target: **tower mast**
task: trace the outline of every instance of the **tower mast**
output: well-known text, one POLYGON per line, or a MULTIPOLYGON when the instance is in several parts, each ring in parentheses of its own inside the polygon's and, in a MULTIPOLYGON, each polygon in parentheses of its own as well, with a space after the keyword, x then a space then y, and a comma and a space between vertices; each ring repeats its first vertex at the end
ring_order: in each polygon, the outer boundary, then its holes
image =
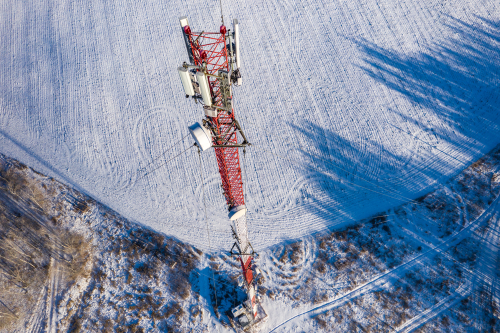
POLYGON ((213 146, 215 153, 225 198, 228 208, 228 217, 231 222, 232 233, 236 240, 231 250, 231 254, 238 256, 242 270, 242 275, 247 291, 248 300, 244 304, 232 309, 233 318, 243 327, 250 326, 260 320, 254 275, 253 257, 255 253, 248 238, 245 201, 242 175, 238 149, 250 145, 240 125, 235 117, 232 92, 233 86, 241 86, 242 82, 240 71, 241 64, 238 20, 233 20, 233 34, 222 23, 219 32, 193 32, 186 17, 180 17, 180 23, 190 63, 184 63, 178 70, 186 97, 191 97, 202 104, 205 117, 202 122, 191 125, 189 129, 200 150, 205 151, 213 146), (238 136, 242 138, 241 143, 238 136))

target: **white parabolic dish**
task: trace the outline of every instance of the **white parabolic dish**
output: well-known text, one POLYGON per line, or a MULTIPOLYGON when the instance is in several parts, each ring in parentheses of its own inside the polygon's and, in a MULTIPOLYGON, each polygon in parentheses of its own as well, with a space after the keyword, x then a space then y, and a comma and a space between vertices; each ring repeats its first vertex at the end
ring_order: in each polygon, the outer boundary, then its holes
POLYGON ((206 150, 212 146, 211 133, 206 128, 202 126, 198 123, 198 122, 188 127, 191 134, 202 151, 206 150))
POLYGON ((245 215, 246 211, 246 206, 244 205, 238 205, 240 206, 233 207, 230 211, 228 216, 230 220, 235 220, 245 215))

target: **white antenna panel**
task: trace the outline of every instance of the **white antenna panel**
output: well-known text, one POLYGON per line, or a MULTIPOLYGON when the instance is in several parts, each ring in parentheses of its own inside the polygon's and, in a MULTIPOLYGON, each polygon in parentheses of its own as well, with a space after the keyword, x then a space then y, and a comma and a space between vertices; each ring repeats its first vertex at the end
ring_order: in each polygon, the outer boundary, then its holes
POLYGON ((178 67, 178 72, 180 76, 183 87, 186 95, 190 96, 194 96, 195 93, 194 90, 190 75, 188 69, 183 67, 178 67))
MULTIPOLYGON (((237 19, 234 19, 233 22, 234 34, 235 54, 237 71, 239 71, 241 64, 240 46, 239 37, 239 24, 237 19)), ((242 82, 241 74, 240 74, 237 80, 237 86, 241 86, 242 82)))
POLYGON ((207 76, 202 72, 197 72, 196 74, 196 78, 199 84, 200 92, 202 96, 205 106, 211 106, 212 104, 212 100, 208 81, 207 76))
POLYGON ((240 52, 239 33, 239 24, 237 19, 234 19, 233 22, 234 34, 235 46, 236 66, 239 69, 241 65, 240 52))

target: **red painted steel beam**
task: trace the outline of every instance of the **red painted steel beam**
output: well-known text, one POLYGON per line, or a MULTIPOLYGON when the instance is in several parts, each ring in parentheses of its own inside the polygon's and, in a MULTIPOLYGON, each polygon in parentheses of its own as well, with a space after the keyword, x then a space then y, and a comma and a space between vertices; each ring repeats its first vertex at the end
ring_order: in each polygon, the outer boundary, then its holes
MULTIPOLYGON (((225 35, 220 33, 192 33, 187 33, 192 48, 195 65, 201 66, 205 63, 209 74, 217 75, 219 70, 224 70, 229 72, 229 66, 227 58, 227 52, 225 35)), ((244 205, 243 185, 240 165, 238 148, 229 148, 214 148, 221 178, 225 198, 230 210, 234 206, 244 205)), ((219 110, 217 117, 205 117, 216 134, 213 138, 213 144, 217 145, 238 144, 237 134, 238 130, 235 124, 234 117, 234 109, 230 112, 223 110, 219 110)), ((220 92, 220 83, 215 77, 209 77, 209 82, 211 89, 213 101, 216 106, 222 106, 222 98, 220 92)))

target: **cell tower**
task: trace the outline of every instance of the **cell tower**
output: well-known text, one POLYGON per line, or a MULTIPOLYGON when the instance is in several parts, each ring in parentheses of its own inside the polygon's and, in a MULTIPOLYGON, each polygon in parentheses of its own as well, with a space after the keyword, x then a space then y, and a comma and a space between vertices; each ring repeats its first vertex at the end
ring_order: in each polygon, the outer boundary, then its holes
POLYGON ((186 97, 192 97, 196 103, 202 103, 205 117, 202 122, 193 124, 189 129, 199 149, 203 152, 213 146, 222 182, 222 186, 229 212, 228 217, 231 222, 232 233, 236 240, 230 252, 238 257, 242 268, 242 283, 247 289, 248 300, 231 311, 234 321, 244 328, 250 327, 265 318, 266 314, 258 302, 254 277, 257 270, 253 264, 254 251, 248 238, 245 201, 242 175, 239 157, 239 149, 250 145, 241 127, 236 119, 233 104, 232 87, 242 85, 240 69, 241 62, 240 55, 239 30, 238 20, 234 20, 232 33, 222 24, 219 32, 193 32, 186 17, 180 17, 180 23, 190 63, 185 62, 178 70, 186 97), (238 142, 238 132, 243 141, 238 142))

